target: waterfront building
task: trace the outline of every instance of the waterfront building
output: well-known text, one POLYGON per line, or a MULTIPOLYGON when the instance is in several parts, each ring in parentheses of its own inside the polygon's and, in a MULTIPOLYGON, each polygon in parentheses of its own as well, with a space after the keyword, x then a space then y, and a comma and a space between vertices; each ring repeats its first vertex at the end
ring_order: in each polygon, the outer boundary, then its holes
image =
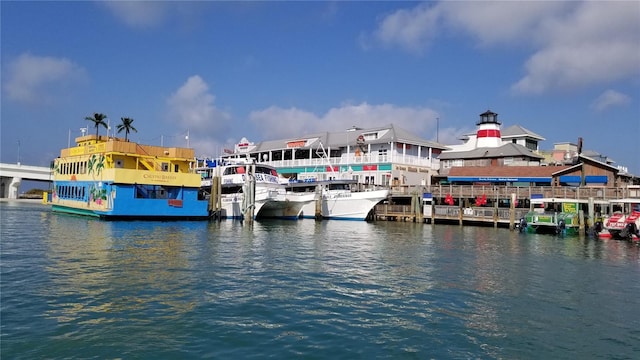
POLYGON ((431 178, 439 173, 440 163, 438 157, 442 151, 448 149, 445 145, 423 139, 411 132, 391 124, 386 126, 367 128, 353 127, 344 131, 309 134, 294 138, 265 141, 254 143, 245 138, 235 145, 233 150, 227 149, 223 157, 249 157, 260 163, 265 163, 276 167, 283 176, 292 180, 314 179, 320 181, 335 179, 351 179, 366 185, 395 186, 399 187, 420 185, 425 186, 431 185, 431 178))
POLYGON ((494 173, 498 172, 511 175, 510 178, 515 178, 514 182, 536 182, 535 179, 520 179, 521 176, 538 177, 537 170, 533 170, 530 174, 526 174, 526 167, 540 167, 543 157, 537 153, 539 149, 538 142, 545 139, 541 136, 520 126, 509 127, 506 132, 502 133, 497 113, 488 110, 480 115, 480 120, 476 123, 477 127, 476 133, 467 135, 463 138, 464 143, 459 145, 450 145, 449 150, 445 151, 440 155, 441 169, 438 176, 439 182, 460 181, 457 168, 467 168, 464 173, 480 179, 485 178, 490 180, 475 180, 479 182, 493 182, 494 173), (503 167, 513 167, 513 169, 494 169, 503 167), (474 174, 469 174, 470 170, 474 174))
POLYGON ((580 137, 577 145, 570 143, 556 143, 554 150, 549 152, 540 151, 539 144, 543 137, 519 125, 514 125, 501 132, 498 114, 488 110, 480 115, 476 133, 467 135, 463 139, 465 143, 458 145, 449 145, 449 150, 444 151, 440 156, 441 170, 433 182, 443 184, 472 185, 545 186, 605 186, 614 187, 625 186, 633 183, 633 176, 612 165, 612 160, 593 151, 582 152, 582 141, 580 137))

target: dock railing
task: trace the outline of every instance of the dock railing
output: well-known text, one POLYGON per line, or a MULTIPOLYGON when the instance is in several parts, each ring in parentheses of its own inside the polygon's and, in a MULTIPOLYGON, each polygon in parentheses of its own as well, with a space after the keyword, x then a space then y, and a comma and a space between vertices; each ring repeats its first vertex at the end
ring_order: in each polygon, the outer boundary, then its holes
POLYGON ((516 198, 521 199, 530 199, 532 194, 540 194, 545 198, 556 198, 579 199, 587 200, 592 197, 595 200, 610 200, 626 198, 640 198, 637 189, 633 188, 619 187, 579 187, 557 186, 534 186, 526 187, 504 186, 480 185, 433 185, 431 186, 392 186, 390 192, 391 196, 396 196, 409 195, 415 193, 432 193, 434 198, 443 198, 449 195, 454 198, 474 198, 478 196, 485 196, 492 199, 497 199, 510 198, 511 194, 516 194, 516 198))

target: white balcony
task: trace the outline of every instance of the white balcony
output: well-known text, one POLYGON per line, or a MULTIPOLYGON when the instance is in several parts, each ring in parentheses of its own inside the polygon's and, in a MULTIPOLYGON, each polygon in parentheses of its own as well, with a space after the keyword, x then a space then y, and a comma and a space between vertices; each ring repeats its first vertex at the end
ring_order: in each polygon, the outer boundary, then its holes
POLYGON ((262 162, 278 168, 289 167, 315 167, 338 166, 344 166, 358 164, 373 164, 390 163, 400 165, 407 165, 428 167, 437 171, 440 167, 440 160, 435 158, 430 159, 416 156, 396 154, 397 155, 386 155, 370 154, 358 156, 354 154, 344 154, 340 157, 304 159, 297 159, 270 161, 264 161, 262 162))

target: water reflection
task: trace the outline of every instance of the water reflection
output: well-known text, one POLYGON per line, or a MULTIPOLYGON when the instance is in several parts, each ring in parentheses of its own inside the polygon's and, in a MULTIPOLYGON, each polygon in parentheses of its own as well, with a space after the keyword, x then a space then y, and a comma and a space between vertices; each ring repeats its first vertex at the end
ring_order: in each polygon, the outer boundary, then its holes
MULTIPOLYGON (((80 321, 86 323, 112 322, 117 319, 131 321, 144 321, 147 316, 174 319, 195 307, 188 286, 194 282, 191 276, 189 259, 194 256, 196 237, 196 232, 178 223, 140 222, 108 222, 54 214, 50 219, 49 234, 46 242, 48 247, 47 255, 50 261, 48 271, 53 285, 42 289, 44 296, 55 300, 50 302, 51 307, 48 314, 60 322, 80 321)), ((189 226, 205 226, 204 223, 190 223, 189 226)))
POLYGON ((219 222, 105 222, 41 212, 32 216, 28 209, 21 213, 2 213, 2 278, 3 354, 12 359, 23 350, 18 345, 47 339, 28 354, 30 358, 105 357, 115 349, 123 357, 230 357, 251 354, 279 357, 306 357, 318 354, 342 358, 379 356, 397 358, 427 354, 435 358, 517 358, 608 357, 612 354, 629 354, 638 336, 634 304, 640 292, 638 246, 627 242, 521 234, 502 229, 386 222, 297 221, 219 222))

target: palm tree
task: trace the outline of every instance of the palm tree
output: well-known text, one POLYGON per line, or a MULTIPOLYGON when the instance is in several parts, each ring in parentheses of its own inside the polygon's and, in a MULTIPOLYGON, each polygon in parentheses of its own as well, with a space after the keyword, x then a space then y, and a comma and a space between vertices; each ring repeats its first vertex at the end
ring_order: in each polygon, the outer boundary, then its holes
POLYGON ((126 117, 122 117, 121 119, 122 123, 117 125, 118 134, 124 130, 125 132, 125 141, 129 140, 128 139, 128 134, 132 131, 137 132, 136 128, 132 126, 134 119, 133 119, 126 117))
POLYGON ((102 126, 106 128, 108 127, 106 122, 104 121, 107 117, 107 115, 100 113, 94 113, 93 117, 85 117, 85 120, 93 122, 96 129, 96 138, 98 138, 99 126, 102 126))

